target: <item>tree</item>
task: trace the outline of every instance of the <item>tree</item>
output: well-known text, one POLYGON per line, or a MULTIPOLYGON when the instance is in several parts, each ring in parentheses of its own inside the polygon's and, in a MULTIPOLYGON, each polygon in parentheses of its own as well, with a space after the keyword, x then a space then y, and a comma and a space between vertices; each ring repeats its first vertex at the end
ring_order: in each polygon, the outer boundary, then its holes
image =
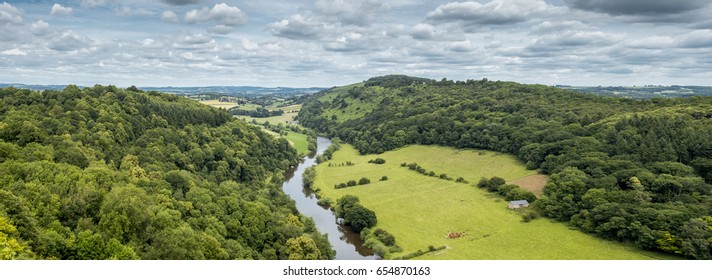
POLYGON ((371 210, 366 208, 359 204, 356 204, 350 208, 348 208, 344 214, 344 219, 346 224, 352 227, 353 231, 359 232, 365 228, 369 228, 373 226, 377 223, 377 218, 375 213, 371 210))
POLYGON ((360 180, 359 178, 358 185, 362 185, 369 184, 370 182, 370 180, 368 178, 364 177, 363 176, 360 180))
POLYGON ((286 251, 289 260, 317 260, 324 259, 319 249, 313 239, 307 236, 302 235, 298 237, 288 239, 286 243, 286 251))
POLYGON ((15 238, 14 236, 18 230, 4 217, 0 215, 0 260, 26 259, 30 257, 30 255, 26 248, 26 245, 23 245, 22 242, 15 238))

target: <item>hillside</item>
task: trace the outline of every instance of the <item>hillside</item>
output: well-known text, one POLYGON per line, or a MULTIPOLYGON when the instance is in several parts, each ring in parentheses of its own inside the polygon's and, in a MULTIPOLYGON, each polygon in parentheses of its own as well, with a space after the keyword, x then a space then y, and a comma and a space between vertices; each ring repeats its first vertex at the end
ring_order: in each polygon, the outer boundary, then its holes
POLYGON ((402 76, 387 76, 370 79, 362 83, 334 88, 317 94, 304 105, 297 118, 301 124, 332 137, 337 137, 351 144, 362 153, 381 153, 410 144, 434 144, 459 148, 487 149, 516 155, 531 168, 552 175, 535 207, 544 215, 565 222, 601 237, 632 243, 644 249, 679 254, 689 258, 712 259, 712 202, 710 198, 712 175, 712 97, 639 100, 604 97, 540 85, 527 85, 510 82, 480 80, 456 81, 444 80, 438 81, 402 76))
POLYGON ((61 91, 36 91, 11 88, 0 89, 0 244, 2 259, 244 259, 333 258, 334 254, 326 238, 317 232, 312 220, 299 215, 292 201, 281 190, 282 172, 298 161, 296 152, 285 139, 277 139, 232 117, 223 110, 214 109, 191 100, 173 95, 98 85, 92 88, 67 87, 61 91))

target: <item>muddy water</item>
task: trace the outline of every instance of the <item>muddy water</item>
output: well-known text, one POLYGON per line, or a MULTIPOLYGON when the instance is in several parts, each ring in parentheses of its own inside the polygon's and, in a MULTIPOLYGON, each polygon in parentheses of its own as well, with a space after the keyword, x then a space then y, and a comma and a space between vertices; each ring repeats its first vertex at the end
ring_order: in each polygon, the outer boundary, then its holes
MULTIPOLYGON (((326 233, 331 244, 336 253, 335 259, 340 260, 349 260, 378 259, 378 256, 374 254, 372 250, 363 246, 363 242, 360 238, 359 234, 354 232, 348 227, 337 224, 335 215, 331 210, 323 208, 317 204, 318 198, 308 189, 302 187, 302 176, 306 168, 316 165, 316 160, 314 155, 304 158, 303 162, 298 165, 293 171, 286 174, 283 186, 284 192, 292 198, 296 203, 297 208, 301 214, 313 218, 317 227, 321 233, 326 233)), ((317 154, 321 154, 327 147, 331 145, 331 141, 327 138, 317 137, 317 154)))

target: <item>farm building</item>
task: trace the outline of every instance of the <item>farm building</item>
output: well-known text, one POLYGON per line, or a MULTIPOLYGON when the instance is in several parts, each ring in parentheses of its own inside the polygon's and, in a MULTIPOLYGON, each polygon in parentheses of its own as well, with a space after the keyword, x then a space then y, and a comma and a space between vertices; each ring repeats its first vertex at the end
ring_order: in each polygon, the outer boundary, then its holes
POLYGON ((514 201, 510 201, 508 207, 510 209, 517 209, 527 207, 529 206, 529 202, 526 200, 516 200, 514 201))

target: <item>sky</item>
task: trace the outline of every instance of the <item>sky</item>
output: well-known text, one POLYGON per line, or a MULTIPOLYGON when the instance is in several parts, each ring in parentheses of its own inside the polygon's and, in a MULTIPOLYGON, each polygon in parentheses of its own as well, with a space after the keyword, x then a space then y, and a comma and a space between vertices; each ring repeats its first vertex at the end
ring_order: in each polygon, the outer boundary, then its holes
POLYGON ((638 85, 712 85, 712 5, 711 0, 492 0, 454 2, 448 1, 400 0, 379 1, 365 0, 270 1, 266 0, 214 1, 206 0, 88 0, 56 1, 27 0, 0 2, 0 83, 165 86, 251 86, 328 87, 360 82, 374 76, 401 74, 437 79, 463 80, 483 78, 527 83, 593 86, 638 85))

